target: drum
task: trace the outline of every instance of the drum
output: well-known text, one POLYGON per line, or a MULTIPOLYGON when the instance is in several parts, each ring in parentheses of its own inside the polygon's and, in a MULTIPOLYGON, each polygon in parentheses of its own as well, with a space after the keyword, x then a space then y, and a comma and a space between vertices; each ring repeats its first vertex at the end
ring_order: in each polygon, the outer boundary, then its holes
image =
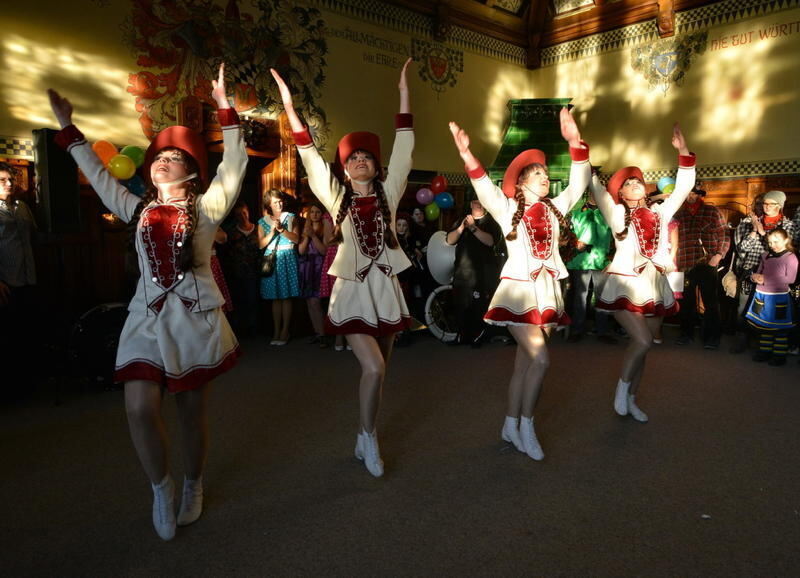
POLYGON ((88 378, 90 385, 108 389, 114 385, 113 376, 119 338, 128 313, 126 303, 108 303, 96 306, 82 315, 74 325, 70 333, 69 346, 70 358, 72 362, 73 373, 77 376, 88 378))
POLYGON ((441 285, 446 285, 452 283, 455 261, 455 247, 447 244, 446 239, 447 233, 444 231, 437 231, 431 237, 428 243, 427 250, 427 262, 429 270, 433 278, 441 285))

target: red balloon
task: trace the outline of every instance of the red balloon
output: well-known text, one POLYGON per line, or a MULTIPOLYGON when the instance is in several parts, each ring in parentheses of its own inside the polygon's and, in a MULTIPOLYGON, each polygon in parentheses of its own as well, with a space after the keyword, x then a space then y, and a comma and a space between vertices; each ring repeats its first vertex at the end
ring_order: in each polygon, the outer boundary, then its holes
POLYGON ((432 179, 430 188, 432 192, 436 195, 447 190, 448 184, 447 179, 443 176, 439 175, 432 179))

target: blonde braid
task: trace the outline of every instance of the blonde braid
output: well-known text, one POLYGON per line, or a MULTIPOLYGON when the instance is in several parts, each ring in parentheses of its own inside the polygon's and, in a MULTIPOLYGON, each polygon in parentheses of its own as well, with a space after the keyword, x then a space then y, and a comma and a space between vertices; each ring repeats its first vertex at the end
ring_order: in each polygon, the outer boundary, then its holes
POLYGON ((391 227, 391 212, 387 201, 385 192, 380 181, 376 179, 373 184, 380 208, 384 223, 384 241, 388 247, 394 249, 398 247, 398 241, 391 227))
POLYGON ((341 224, 346 216, 349 209, 352 203, 354 194, 349 181, 344 184, 345 188, 345 192, 338 211, 335 222, 335 226, 333 232, 333 242, 339 244, 343 242, 343 236, 341 228, 341 224))
POLYGON ((194 267, 194 252, 193 239, 196 223, 196 190, 195 181, 190 182, 190 189, 187 195, 186 204, 187 217, 186 231, 181 249, 179 260, 179 266, 182 271, 188 271, 194 267))

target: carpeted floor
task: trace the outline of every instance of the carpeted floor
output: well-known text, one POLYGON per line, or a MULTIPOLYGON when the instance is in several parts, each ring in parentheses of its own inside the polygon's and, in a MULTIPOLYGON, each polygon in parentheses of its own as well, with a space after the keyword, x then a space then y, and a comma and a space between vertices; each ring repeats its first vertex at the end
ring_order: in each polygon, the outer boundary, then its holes
MULTIPOLYGON (((639 401, 652 420, 646 426, 614 415, 611 405, 623 345, 600 344, 590 337, 571 345, 556 336, 551 346, 551 366, 536 413, 538 434, 547 458, 536 463, 499 441, 514 347, 487 345, 478 350, 444 346, 425 334, 394 354, 385 388, 379 431, 387 475, 375 480, 353 456, 357 419, 357 364, 351 353, 320 350, 299 338, 276 350, 261 339, 244 342, 246 354, 237 368, 217 381, 212 398, 212 450, 206 474, 206 509, 202 518, 167 544, 157 537, 150 524, 151 491, 129 441, 121 392, 64 392, 64 404, 55 407, 48 392, 0 408, 0 494, 3 498, 1 573, 6 576, 526 576, 795 576, 800 566, 800 368, 793 356, 786 367, 773 368, 728 353, 726 340, 719 351, 705 351, 698 345, 678 347, 668 329, 666 344, 652 350, 639 401)), ((173 449, 173 473, 180 484, 182 474, 178 449, 173 449)), ((169 402, 165 412, 174 435, 174 403, 169 402)))

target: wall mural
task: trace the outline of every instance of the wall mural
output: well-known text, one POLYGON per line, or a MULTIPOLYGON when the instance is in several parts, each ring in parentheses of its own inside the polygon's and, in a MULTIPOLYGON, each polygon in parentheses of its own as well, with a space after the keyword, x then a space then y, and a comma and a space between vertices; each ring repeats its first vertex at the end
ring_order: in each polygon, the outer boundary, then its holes
POLYGON ((672 84, 682 85, 685 76, 696 56, 705 52, 707 46, 708 32, 704 31, 692 34, 681 35, 648 43, 635 48, 631 51, 631 67, 648 81, 650 89, 660 88, 665 95, 672 84))
POLYGON ((418 71, 421 79, 425 82, 430 82, 432 89, 438 93, 442 93, 449 87, 454 87, 458 81, 456 73, 463 73, 463 52, 449 48, 437 43, 416 38, 412 38, 412 58, 419 63, 418 71))
POLYGON ((147 138, 177 121, 176 105, 188 96, 210 105, 211 81, 220 62, 225 61, 227 82, 237 112, 258 116, 275 116, 283 110, 277 90, 268 68, 276 68, 292 87, 295 106, 310 128, 318 144, 322 147, 328 139, 330 128, 325 111, 317 105, 325 82, 327 45, 324 35, 325 24, 319 11, 279 0, 251 0, 255 14, 241 14, 236 0, 229 0, 224 9, 212 0, 134 0, 132 14, 123 27, 126 40, 133 50, 140 70, 129 75, 128 92, 134 95, 142 129, 147 138))

